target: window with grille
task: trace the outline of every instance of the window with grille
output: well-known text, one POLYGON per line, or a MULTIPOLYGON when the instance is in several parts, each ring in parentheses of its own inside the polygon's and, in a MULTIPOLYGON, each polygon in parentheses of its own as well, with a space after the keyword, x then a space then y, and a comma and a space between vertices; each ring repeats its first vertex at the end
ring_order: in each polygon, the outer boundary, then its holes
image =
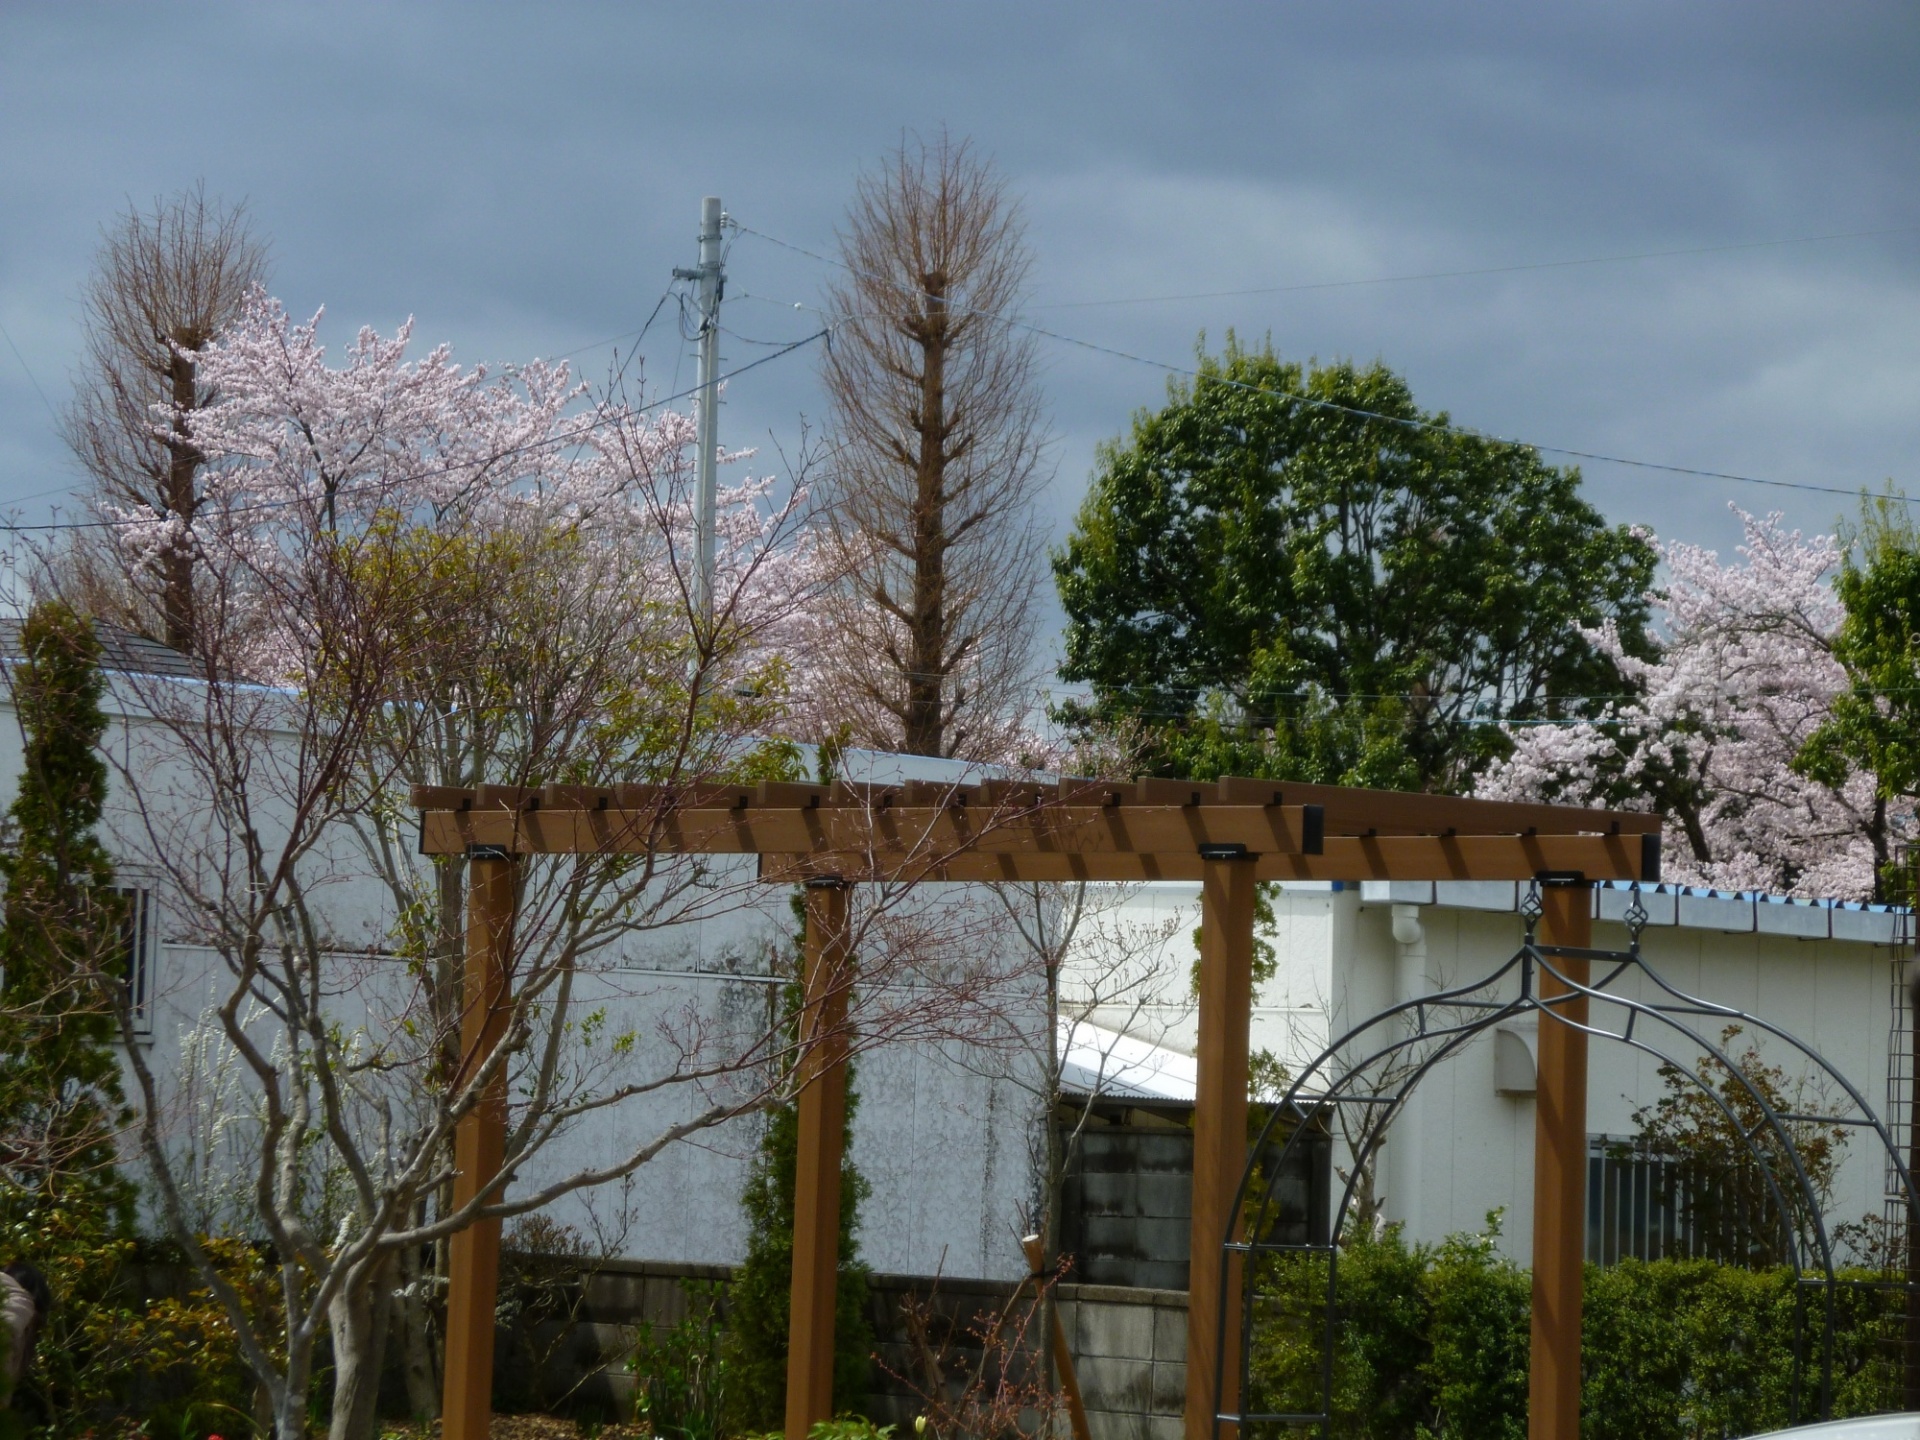
POLYGON ((1589 1263, 1608 1265, 1624 1259, 1652 1260, 1693 1255, 1695 1249, 1675 1165, 1671 1158, 1642 1150, 1606 1136, 1595 1136, 1589 1143, 1586 1257, 1589 1263))
POLYGON ((1730 1264, 1775 1264, 1787 1231, 1777 1207, 1765 1191, 1761 1172, 1745 1165, 1702 1176, 1700 1165, 1683 1168, 1674 1156, 1649 1150, 1631 1140, 1597 1135, 1589 1141, 1586 1259, 1605 1266, 1625 1259, 1654 1260, 1665 1258, 1707 1259, 1730 1264))

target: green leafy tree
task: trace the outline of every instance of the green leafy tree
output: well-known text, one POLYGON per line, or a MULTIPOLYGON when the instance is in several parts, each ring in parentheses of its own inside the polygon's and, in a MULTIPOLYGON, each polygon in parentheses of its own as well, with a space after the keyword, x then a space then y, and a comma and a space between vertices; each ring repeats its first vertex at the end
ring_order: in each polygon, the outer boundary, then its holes
POLYGON ((1142 721, 1152 767, 1197 775, 1234 770, 1303 779, 1456 789, 1505 744, 1499 723, 1575 713, 1588 696, 1618 691, 1621 679, 1582 628, 1616 624, 1633 654, 1650 653, 1644 621, 1655 556, 1644 537, 1609 525, 1580 495, 1578 471, 1545 465, 1532 449, 1450 431, 1446 415, 1419 410, 1404 380, 1382 365, 1297 365, 1229 337, 1221 357, 1202 355, 1194 382, 1172 384, 1166 408, 1137 415, 1129 435, 1102 448, 1090 492, 1053 567, 1068 620, 1063 678, 1091 683, 1094 700, 1062 715, 1088 727, 1142 721))
MULTIPOLYGON (((1847 686, 1831 702, 1829 716, 1808 739, 1793 763, 1795 770, 1838 790, 1855 773, 1873 777, 1880 839, 1890 802, 1920 798, 1920 531, 1901 503, 1889 495, 1866 503, 1835 584, 1844 615, 1831 647, 1847 676, 1847 686)), ((1883 856, 1876 882, 1876 900, 1906 896, 1909 881, 1883 856)))

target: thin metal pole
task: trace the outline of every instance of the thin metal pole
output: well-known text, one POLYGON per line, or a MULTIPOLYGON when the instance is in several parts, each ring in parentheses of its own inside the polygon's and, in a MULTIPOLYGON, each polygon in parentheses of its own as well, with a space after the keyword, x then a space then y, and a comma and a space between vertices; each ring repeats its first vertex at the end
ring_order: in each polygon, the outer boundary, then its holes
POLYGON ((697 537, 695 611, 701 644, 710 641, 713 619, 717 491, 719 320, 725 277, 722 262, 722 203, 718 197, 708 196, 702 202, 698 268, 674 270, 675 278, 695 281, 699 323, 697 430, 695 514, 697 537))
MULTIPOLYGON (((450 1240, 442 1440, 488 1440, 501 1229, 499 1219, 482 1220, 455 1234, 450 1240)), ((518 861, 507 852, 487 852, 469 859, 468 921, 462 995, 461 1062, 454 1086, 463 1085, 504 1039, 509 1006, 508 974, 515 915, 518 861)), ((504 1068, 490 1080, 479 1103, 457 1124, 452 1204, 456 1210, 468 1204, 498 1172, 504 1152, 507 1088, 504 1068)))
MULTIPOLYGON (((1247 858, 1209 859, 1204 863, 1190 1246, 1185 1440, 1214 1440, 1217 1414, 1239 1411, 1242 1262, 1237 1254, 1222 1265, 1234 1201, 1248 1157, 1247 1092, 1256 881, 1254 865, 1247 858), (1219 1377, 1216 1413, 1215 1376, 1219 1377)), ((1239 1427, 1226 1424, 1218 1433, 1231 1440, 1239 1427)))
POLYGON ((844 1030, 848 996, 847 886, 839 881, 820 881, 807 885, 802 1013, 799 1022, 800 1063, 794 1217, 785 1426, 786 1440, 804 1440, 814 1424, 831 1418, 843 1150, 846 1119, 847 1045, 844 1030))
MULTIPOLYGON (((1544 966, 1539 972, 1540 998, 1549 1010, 1541 1016, 1538 1040, 1535 1145, 1531 1338, 1528 1440, 1580 1440, 1581 1326, 1587 1156, 1587 1034, 1572 1027, 1588 1020, 1588 1001, 1584 995, 1554 1004, 1554 997, 1568 994, 1568 985, 1544 966)), ((1592 888, 1582 884, 1543 884, 1539 942, 1542 946, 1591 947, 1592 888)), ((1562 957, 1551 960, 1551 969, 1578 986, 1589 983, 1589 961, 1562 957)))

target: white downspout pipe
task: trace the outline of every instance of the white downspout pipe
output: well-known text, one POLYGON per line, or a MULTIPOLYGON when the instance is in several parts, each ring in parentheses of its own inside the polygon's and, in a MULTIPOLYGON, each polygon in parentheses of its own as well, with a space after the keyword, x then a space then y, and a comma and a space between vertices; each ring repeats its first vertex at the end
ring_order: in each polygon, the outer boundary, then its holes
MULTIPOLYGON (((1404 1222, 1408 1239, 1421 1238, 1420 1207, 1421 1132, 1419 1094, 1411 1095, 1393 1123, 1386 1148, 1393 1154, 1393 1209, 1404 1222)), ((1395 1003, 1407 1003, 1428 993, 1427 942, 1419 904, 1395 903, 1392 907, 1392 932, 1396 944, 1395 1003)), ((1417 1017, 1409 1014, 1405 1021, 1409 1033, 1417 1027, 1417 1017)))

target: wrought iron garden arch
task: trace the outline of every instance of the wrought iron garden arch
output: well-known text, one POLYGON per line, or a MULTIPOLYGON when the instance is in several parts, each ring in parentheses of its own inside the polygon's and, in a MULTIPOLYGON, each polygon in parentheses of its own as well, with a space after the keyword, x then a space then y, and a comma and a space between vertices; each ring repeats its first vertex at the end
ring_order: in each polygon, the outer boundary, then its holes
MULTIPOLYGON (((1912 1173, 1884 1121, 1851 1081, 1796 1035, 1760 1016, 1686 993, 1668 981, 1641 953, 1640 936, 1648 918, 1635 882, 1625 916, 1629 944, 1624 951, 1544 944, 1536 936, 1542 911, 1536 882, 1522 905, 1525 937, 1513 956, 1471 983, 1390 1005, 1344 1033, 1306 1066, 1267 1116, 1236 1193, 1220 1253, 1222 1315, 1236 1289, 1241 1296, 1236 1413, 1221 1406, 1228 1356, 1219 1353, 1209 1379, 1217 1427, 1326 1425, 1331 1422, 1338 1319, 1336 1298, 1342 1233, 1364 1171, 1408 1097, 1435 1068, 1498 1025, 1526 1015, 1638 1050, 1687 1077, 1743 1139, 1783 1227, 1784 1252, 1794 1273, 1797 1315, 1803 1317, 1808 1289, 1821 1292, 1818 1416, 1799 1415, 1805 1358, 1804 1335, 1796 1336, 1790 1424, 1831 1414, 1837 1291, 1862 1282, 1842 1279, 1822 1205, 1790 1128, 1799 1123, 1845 1126, 1869 1132, 1878 1139, 1910 1223, 1920 1213, 1912 1173), (1232 1268, 1261 1253, 1324 1257, 1325 1296, 1321 1309, 1319 1407, 1309 1412, 1250 1408, 1258 1294, 1253 1284, 1230 1285, 1232 1268), (1285 1126, 1273 1169, 1284 1172, 1297 1147, 1309 1142, 1323 1120, 1344 1111, 1362 1115, 1351 1167, 1329 1212, 1327 1233, 1298 1243, 1268 1239, 1278 1219, 1276 1190, 1258 1183, 1261 1161, 1285 1126), (1848 1104, 1844 1113, 1818 1115, 1779 1110, 1721 1043, 1692 1023, 1711 1020, 1769 1037, 1804 1059, 1848 1104), (1688 1044, 1727 1074, 1761 1117, 1749 1128, 1696 1068, 1696 1059, 1670 1053, 1644 1033, 1649 1030, 1688 1044), (1656 998, 1645 999, 1613 989, 1623 976, 1641 975, 1656 998), (1598 1004, 1620 1012, 1618 1029, 1575 1014, 1598 1004), (1565 962, 1578 960, 1605 967, 1597 978, 1581 981, 1565 962), (1494 993, 1517 977, 1517 994, 1501 999, 1494 993), (1541 977, 1554 979, 1558 993, 1545 995, 1541 977), (1761 1136, 1772 1141, 1772 1154, 1763 1152, 1761 1136)), ((1915 1293, 1911 1278, 1871 1283, 1915 1293)))

